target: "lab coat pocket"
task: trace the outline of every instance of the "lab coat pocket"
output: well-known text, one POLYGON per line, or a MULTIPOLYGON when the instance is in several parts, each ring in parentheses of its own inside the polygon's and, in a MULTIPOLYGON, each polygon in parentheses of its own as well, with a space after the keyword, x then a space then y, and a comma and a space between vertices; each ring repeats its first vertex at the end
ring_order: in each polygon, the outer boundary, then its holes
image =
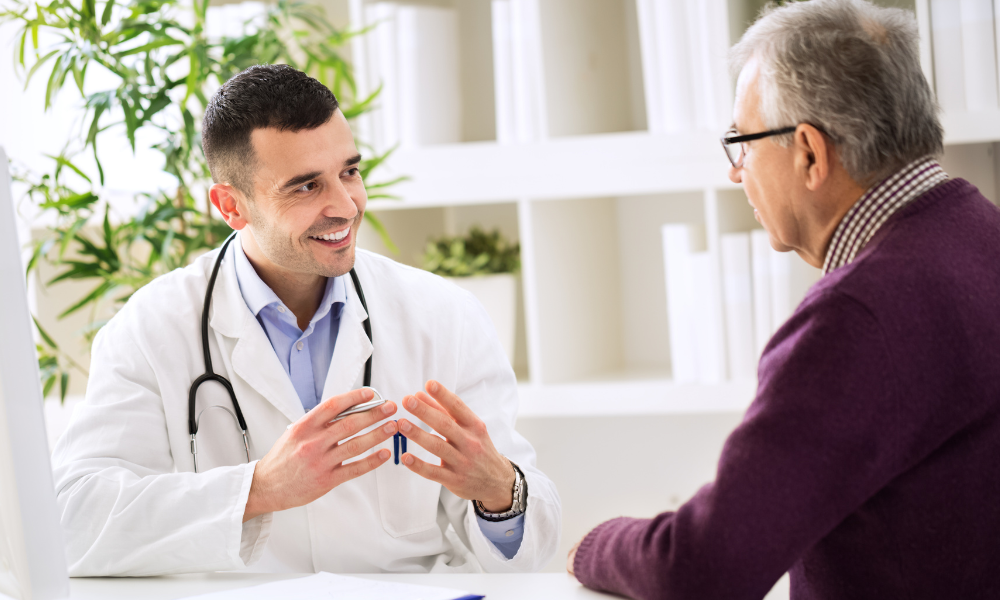
MULTIPOLYGON (((394 455, 387 463, 375 470, 378 493, 378 499, 381 521, 386 532, 393 537, 400 537, 425 531, 437 526, 437 516, 441 485, 426 479, 414 473, 401 463, 396 465, 394 455)), ((432 464, 440 464, 440 459, 410 440, 407 445, 407 451, 417 457, 432 464)), ((390 439, 381 446, 393 451, 393 440, 390 439)))

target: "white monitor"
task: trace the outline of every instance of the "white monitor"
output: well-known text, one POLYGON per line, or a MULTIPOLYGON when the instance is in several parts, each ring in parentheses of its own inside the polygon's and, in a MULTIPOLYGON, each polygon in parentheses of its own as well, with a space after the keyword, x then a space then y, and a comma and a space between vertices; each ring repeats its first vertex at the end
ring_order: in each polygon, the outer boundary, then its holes
POLYGON ((0 147, 0 599, 5 595, 21 600, 49 600, 69 598, 69 583, 63 538, 58 515, 43 410, 42 395, 28 304, 20 245, 18 241, 7 156, 0 147))

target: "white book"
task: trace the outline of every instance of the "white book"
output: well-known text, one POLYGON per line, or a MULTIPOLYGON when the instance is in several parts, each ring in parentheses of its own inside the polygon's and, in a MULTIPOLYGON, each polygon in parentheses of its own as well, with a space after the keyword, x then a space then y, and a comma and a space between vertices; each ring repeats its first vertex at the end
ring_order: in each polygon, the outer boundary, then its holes
POLYGON ((791 315, 793 307, 791 303, 792 296, 791 291, 791 261, 794 253, 772 251, 769 256, 771 291, 771 321, 772 327, 776 332, 791 315))
POLYGON ((513 76, 513 91, 517 142, 529 142, 543 140, 548 134, 547 108, 545 91, 540 8, 537 0, 509 0, 511 4, 511 28, 513 76))
POLYGON ((781 252, 773 251, 771 255, 772 324, 775 331, 785 323, 805 297, 813 284, 819 280, 822 274, 820 269, 813 267, 807 263, 794 252, 781 252))
POLYGON ((751 264, 753 299, 754 327, 754 342, 755 354, 759 358, 774 331, 772 324, 772 292, 770 255, 775 252, 770 245, 769 237, 766 231, 761 229, 756 229, 751 232, 751 264))
POLYGON ((492 0, 493 31, 494 83, 498 143, 521 143, 538 141, 546 138, 548 130, 542 49, 540 12, 537 0, 492 0))
POLYGON ((365 5, 365 22, 374 29, 362 37, 368 57, 366 76, 373 90, 381 86, 381 91, 370 116, 372 143, 378 152, 385 152, 398 144, 400 136, 398 99, 399 95, 399 82, 396 62, 397 54, 396 11, 398 7, 394 2, 380 2, 365 5))
POLYGON ((506 143, 515 141, 516 135, 513 82, 513 51, 511 35, 511 6, 509 0, 492 0, 491 9, 491 18, 493 53, 495 110, 497 142, 506 143))
POLYGON ((1000 0, 992 0, 992 10, 994 22, 993 30, 994 36, 994 50, 993 61, 997 68, 996 80, 998 85, 998 101, 1000 101, 1000 44, 996 43, 999 38, 1000 40, 1000 0))
POLYGON ((931 15, 933 58, 935 79, 935 88, 939 105, 947 112, 966 112, 965 75, 961 20, 961 7, 960 0, 931 0, 931 15))
POLYGON ((721 383, 725 377, 725 344, 723 332, 722 314, 717 262, 709 252, 692 253, 690 260, 693 274, 695 297, 694 332, 695 348, 698 365, 698 381, 707 384, 721 383))
POLYGON ((690 59, 692 63, 692 91, 694 96, 695 122, 698 129, 715 130, 726 127, 732 120, 731 93, 727 59, 729 47, 728 14, 728 0, 685 0, 689 31, 694 33, 688 37, 690 59))
POLYGON ((979 112, 998 109, 997 70, 994 27, 993 0, 960 0, 962 49, 963 53, 966 108, 971 112, 979 112))
POLYGON ((698 62, 693 60, 689 40, 691 36, 688 4, 682 1, 636 0, 647 114, 647 126, 650 131, 660 133, 672 133, 695 129, 696 125, 693 69, 698 62))
POLYGON ((728 233, 720 236, 723 298, 727 355, 730 380, 749 380, 756 376, 757 356, 754 343, 753 308, 752 303, 750 233, 728 233))
POLYGON ((662 226, 662 236, 666 289, 670 348, 673 379, 679 383, 690 383, 698 381, 698 364, 695 337, 696 301, 697 302, 691 258, 691 244, 689 226, 681 224, 668 224, 662 226))
POLYGON ((458 15, 455 9, 435 6, 399 5, 396 12, 397 57, 399 89, 396 102, 399 113, 399 143, 401 148, 460 142, 462 138, 462 109, 459 66, 458 15))

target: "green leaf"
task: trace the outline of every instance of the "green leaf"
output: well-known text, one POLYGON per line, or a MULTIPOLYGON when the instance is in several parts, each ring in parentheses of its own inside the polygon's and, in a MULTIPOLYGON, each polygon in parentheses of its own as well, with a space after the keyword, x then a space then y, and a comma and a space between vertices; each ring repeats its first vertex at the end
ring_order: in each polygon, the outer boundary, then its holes
POLYGON ((35 63, 29 71, 25 79, 25 91, 34 74, 50 59, 57 54, 58 54, 59 50, 54 50, 49 53, 40 59, 35 62, 35 63))
POLYGON ((111 281, 104 281, 96 287, 82 299, 78 301, 58 315, 59 320, 76 312, 91 303, 99 300, 115 286, 111 281))
POLYGON ((70 168, 72 170, 89 183, 92 183, 89 177, 84 174, 80 169, 67 159, 63 156, 57 156, 46 154, 43 155, 53 160, 62 166, 70 168))
POLYGON ((365 219, 379 235, 382 242, 389 250, 395 254, 399 254, 399 249, 393 242, 388 232, 385 228, 383 223, 373 214, 367 211, 364 215, 365 219))
POLYGON ((59 347, 56 343, 40 324, 37 319, 33 314, 32 319, 36 328, 44 342, 50 348, 56 349, 59 347))
POLYGON ((18 62, 22 67, 26 66, 24 57, 26 44, 26 40, 28 32, 28 28, 25 28, 22 32, 19 43, 18 62))
POLYGON ((43 386, 43 398, 48 396, 50 392, 56 381, 56 375, 51 376, 47 377, 43 386))
POLYGON ((63 371, 60 378, 60 402, 64 404, 67 393, 69 380, 69 372, 63 371))
POLYGON ((103 11, 101 19, 101 25, 106 26, 110 20, 115 3, 115 0, 108 0, 103 11))
POLYGON ((123 52, 119 53, 117 57, 124 57, 147 52, 159 48, 176 45, 181 45, 184 43, 171 37, 166 37, 123 52))

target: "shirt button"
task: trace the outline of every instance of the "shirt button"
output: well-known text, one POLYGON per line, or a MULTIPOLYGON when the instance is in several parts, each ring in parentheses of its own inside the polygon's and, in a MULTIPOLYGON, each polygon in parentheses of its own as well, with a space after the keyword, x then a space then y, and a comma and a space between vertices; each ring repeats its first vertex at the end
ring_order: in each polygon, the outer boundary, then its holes
POLYGON ((303 349, 304 345, 302 341, 298 341, 296 345, 297 350, 301 351, 303 349))
POLYGON ((508 537, 510 537, 514 535, 514 530, 509 530, 505 532, 505 536, 508 537))
POLYGON ((280 313, 284 313, 286 312, 286 308, 283 306, 279 305, 277 308, 278 312, 280 313))

